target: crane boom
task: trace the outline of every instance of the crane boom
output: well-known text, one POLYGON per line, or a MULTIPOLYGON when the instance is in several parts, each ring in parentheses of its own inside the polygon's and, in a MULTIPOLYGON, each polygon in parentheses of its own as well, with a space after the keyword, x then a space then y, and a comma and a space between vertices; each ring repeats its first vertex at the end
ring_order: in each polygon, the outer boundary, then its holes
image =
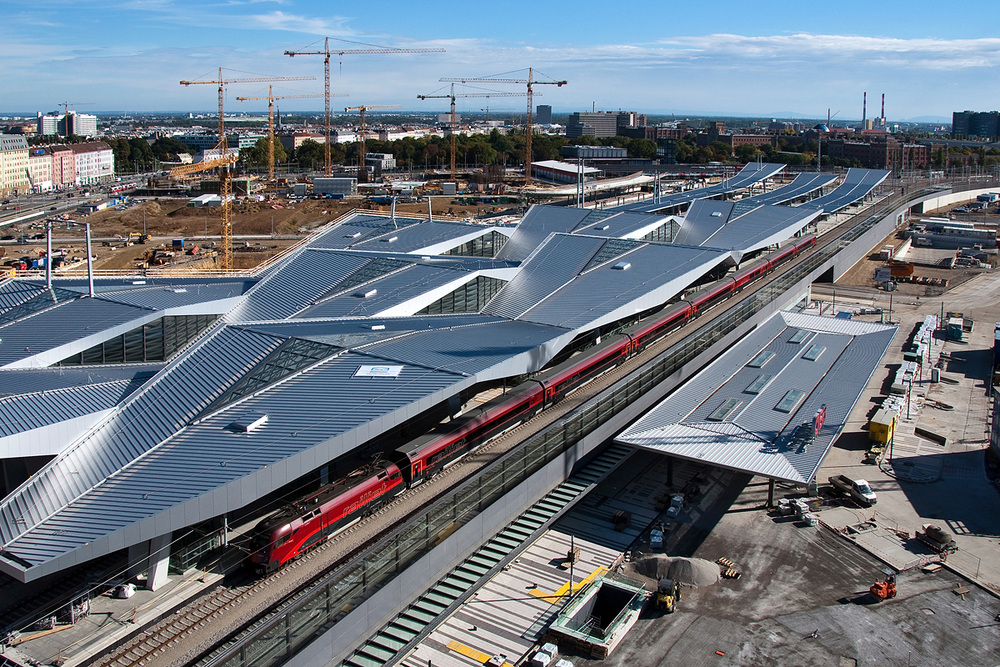
MULTIPOLYGON (((185 86, 210 84, 218 86, 218 128, 219 140, 216 148, 220 150, 224 164, 217 165, 219 169, 222 226, 221 233, 222 259, 222 270, 228 274, 233 268, 231 178, 229 167, 235 159, 230 162, 226 135, 224 125, 224 97, 226 85, 237 83, 250 83, 286 81, 314 80, 316 77, 268 77, 224 78, 221 66, 218 71, 218 79, 210 81, 191 81, 181 80, 180 84, 185 86)), ((207 170, 214 167, 205 166, 202 162, 203 169, 193 171, 207 170)))
POLYGON ((521 97, 526 95, 526 93, 506 93, 502 92, 492 93, 485 92, 481 93, 464 93, 456 94, 454 89, 455 83, 451 83, 451 92, 447 95, 418 95, 417 98, 421 100, 430 99, 450 99, 451 103, 450 108, 450 169, 451 177, 454 182, 457 178, 456 161, 456 134, 457 128, 456 105, 456 98, 499 97, 521 97))
POLYGON ((495 78, 485 77, 459 78, 440 78, 440 82, 463 83, 473 82, 526 85, 527 89, 526 139, 525 162, 525 184, 529 185, 531 181, 532 145, 533 130, 532 123, 533 85, 555 85, 559 87, 566 85, 568 81, 538 81, 534 79, 533 68, 528 67, 528 79, 495 78))
POLYGON ((416 49, 387 47, 383 48, 353 49, 331 50, 328 36, 324 43, 324 51, 284 51, 285 55, 292 57, 299 55, 324 55, 324 90, 325 98, 324 121, 325 133, 324 152, 325 176, 331 177, 331 150, 330 143, 331 139, 330 78, 330 56, 384 54, 435 53, 445 52, 444 48, 424 48, 416 49))
MULTIPOLYGON (((282 99, 293 99, 316 98, 324 96, 320 94, 299 94, 274 96, 270 85, 267 98, 259 97, 237 97, 237 101, 247 101, 268 99, 268 174, 270 182, 274 182, 274 101, 282 99)), ((348 96, 345 94, 337 94, 337 96, 348 96)))

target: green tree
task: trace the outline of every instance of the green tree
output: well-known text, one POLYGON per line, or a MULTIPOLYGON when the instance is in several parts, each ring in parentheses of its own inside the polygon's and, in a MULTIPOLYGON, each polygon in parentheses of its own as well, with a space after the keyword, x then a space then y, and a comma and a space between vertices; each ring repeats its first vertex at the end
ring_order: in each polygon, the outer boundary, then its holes
MULTIPOLYGON (((268 169, 269 149, 268 145, 269 141, 268 137, 261 137, 253 146, 248 149, 241 150, 240 157, 251 167, 266 170, 268 169)), ((287 160, 287 153, 281 142, 276 139, 274 145, 274 159, 279 164, 287 160)))
POLYGON ((153 165, 155 157, 149 143, 144 138, 133 138, 128 140, 130 151, 130 161, 137 162, 140 168, 150 169, 153 165))
POLYGON ((735 150, 737 160, 741 162, 749 162, 755 160, 759 152, 756 146, 748 144, 744 144, 737 147, 735 150))
POLYGON ((325 161, 325 153, 322 144, 310 139, 305 139, 295 152, 295 158, 300 168, 307 170, 313 170, 324 165, 325 161))
POLYGON ((152 153, 158 160, 165 161, 177 161, 180 153, 192 153, 191 148, 182 142, 171 137, 160 137, 155 140, 151 146, 152 153))

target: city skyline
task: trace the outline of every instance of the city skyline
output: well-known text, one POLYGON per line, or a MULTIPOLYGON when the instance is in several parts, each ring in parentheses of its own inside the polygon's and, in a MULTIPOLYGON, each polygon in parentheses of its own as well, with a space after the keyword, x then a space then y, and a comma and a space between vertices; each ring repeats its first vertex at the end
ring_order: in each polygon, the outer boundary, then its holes
MULTIPOLYGON (((861 118, 862 94, 868 92, 868 119, 879 115, 880 94, 885 93, 889 120, 949 120, 952 110, 991 110, 1000 106, 986 81, 994 80, 1000 69, 1000 40, 990 36, 990 22, 970 20, 994 8, 985 2, 969 1, 958 12, 927 1, 882 3, 876 16, 868 4, 852 1, 837 5, 836 12, 782 0, 751 12, 745 4, 723 1, 710 7, 656 5, 630 11, 594 1, 549 3, 544 10, 521 0, 483 10, 434 1, 417 4, 392 1, 347 7, 295 0, 227 0, 205 4, 160 0, 119 3, 53 1, 40 8, 17 0, 6 5, 7 37, 0 51, 0 68, 9 92, 0 106, 0 114, 61 111, 63 101, 81 112, 212 111, 217 101, 212 86, 182 87, 178 81, 215 79, 220 65, 231 78, 258 76, 316 76, 316 81, 275 83, 275 96, 323 92, 321 56, 285 56, 283 51, 317 51, 330 36, 332 49, 361 49, 374 47, 445 48, 447 53, 335 56, 331 64, 331 90, 350 96, 332 100, 333 110, 365 104, 400 104, 404 110, 444 112, 448 100, 418 101, 416 95, 448 93, 439 77, 523 77, 531 65, 540 80, 566 79, 569 86, 536 88, 536 103, 550 104, 555 112, 630 109, 652 114, 805 117, 861 118)), ((458 99, 459 112, 524 112, 523 97, 458 99)), ((236 96, 266 97, 268 84, 240 84, 227 88, 226 112, 255 112, 266 108, 266 102, 236 102, 236 96)), ((300 111, 322 111, 322 99, 296 99, 293 107, 300 111)), ((475 91, 523 92, 523 86, 477 84, 475 91)))

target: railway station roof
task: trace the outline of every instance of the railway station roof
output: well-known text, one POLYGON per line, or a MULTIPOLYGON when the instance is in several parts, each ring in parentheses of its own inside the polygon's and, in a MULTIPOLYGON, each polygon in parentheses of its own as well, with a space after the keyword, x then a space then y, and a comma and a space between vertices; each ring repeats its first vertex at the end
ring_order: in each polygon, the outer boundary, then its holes
POLYGON ((828 194, 803 204, 802 206, 822 209, 823 213, 830 214, 835 213, 841 209, 861 200, 876 188, 892 171, 886 170, 851 168, 840 185, 828 194))
MULTIPOLYGON (((24 582, 238 509, 477 384, 540 370, 579 334, 665 302, 713 268, 733 257, 733 249, 634 240, 675 219, 641 212, 533 207, 496 258, 443 255, 461 246, 481 244, 510 229, 362 214, 349 215, 328 225, 278 263, 247 279, 98 279, 96 299, 87 297, 85 280, 59 278, 50 292, 37 279, 0 281, 0 386, 19 395, 9 408, 50 412, 41 422, 22 421, 34 433, 49 433, 59 452, 52 461, 0 503, 0 570, 24 582), (181 314, 222 316, 165 364, 105 366, 59 371, 47 367, 164 317, 181 314), (482 311, 435 315, 416 314, 444 296, 470 292, 476 284, 499 291, 482 311), (251 414, 268 416, 260 431, 236 433, 232 427, 251 414), (19 396, 43 390, 53 395, 42 398, 19 396), (69 437, 54 437, 65 426, 69 437)), ((754 179, 772 171, 756 169, 754 179)))
POLYGON ((730 249, 734 252, 737 263, 743 255, 784 241, 805 229, 810 222, 820 215, 819 209, 758 204, 744 200, 733 202, 710 200, 699 200, 692 205, 684 217, 674 242, 679 244, 730 249))
POLYGON ((726 352, 617 437, 617 441, 674 456, 795 483, 810 483, 832 444, 844 428, 850 412, 892 340, 897 328, 893 326, 780 311, 726 352), (814 415, 825 405, 825 422, 815 431, 814 415))
POLYGON ((792 182, 769 192, 751 197, 742 201, 760 204, 781 204, 806 195, 828 185, 837 179, 837 175, 821 173, 799 173, 792 182))
POLYGON ((696 200, 709 198, 742 190, 776 175, 787 166, 783 164, 761 163, 748 163, 742 170, 732 177, 714 185, 663 196, 654 202, 645 201, 627 204, 615 208, 619 210, 625 210, 647 212, 655 212, 690 203, 696 200))

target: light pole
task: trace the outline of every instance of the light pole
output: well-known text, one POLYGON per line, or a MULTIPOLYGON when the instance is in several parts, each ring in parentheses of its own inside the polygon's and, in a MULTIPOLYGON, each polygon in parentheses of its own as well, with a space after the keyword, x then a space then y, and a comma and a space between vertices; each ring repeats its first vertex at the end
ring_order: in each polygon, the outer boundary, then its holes
POLYGON ((824 124, 820 123, 813 127, 818 131, 817 150, 817 157, 818 161, 817 172, 820 173, 822 169, 821 145, 823 132, 829 132, 829 128, 824 124))

